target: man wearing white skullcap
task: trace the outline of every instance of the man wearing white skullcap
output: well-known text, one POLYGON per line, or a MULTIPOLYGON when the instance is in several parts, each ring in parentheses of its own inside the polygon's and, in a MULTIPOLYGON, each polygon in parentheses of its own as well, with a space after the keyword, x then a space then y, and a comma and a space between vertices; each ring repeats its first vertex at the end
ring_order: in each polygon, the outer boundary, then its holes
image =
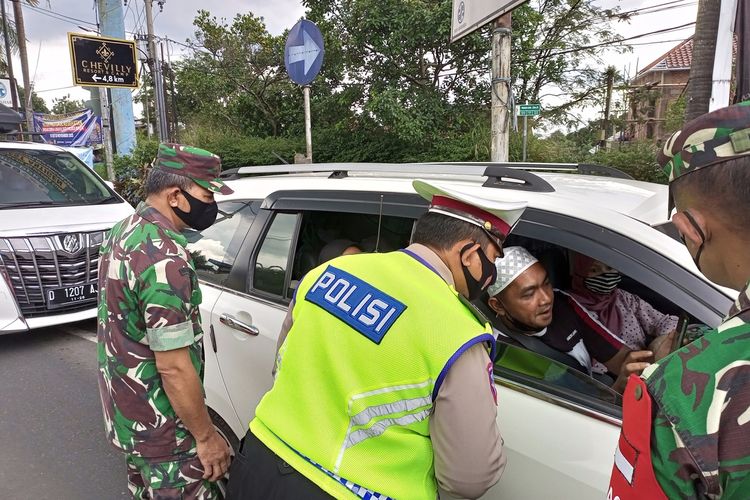
POLYGON ((638 372, 644 368, 642 360, 653 356, 647 351, 632 352, 618 337, 608 330, 569 295, 552 287, 545 268, 523 247, 516 246, 504 248, 504 257, 496 259, 497 279, 488 289, 488 305, 496 314, 495 326, 500 334, 498 341, 517 344, 591 374, 592 358, 604 364, 616 380, 612 386, 617 390, 622 391, 630 373, 638 372))

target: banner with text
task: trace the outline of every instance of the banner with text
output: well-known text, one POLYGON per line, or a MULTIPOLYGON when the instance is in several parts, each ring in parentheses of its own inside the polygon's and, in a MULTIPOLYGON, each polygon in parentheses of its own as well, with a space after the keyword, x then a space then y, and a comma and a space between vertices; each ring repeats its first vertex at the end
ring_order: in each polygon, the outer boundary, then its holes
POLYGON ((45 142, 61 146, 85 147, 99 145, 103 143, 101 123, 101 118, 94 115, 93 111, 88 109, 61 115, 34 113, 34 131, 44 134, 45 142))

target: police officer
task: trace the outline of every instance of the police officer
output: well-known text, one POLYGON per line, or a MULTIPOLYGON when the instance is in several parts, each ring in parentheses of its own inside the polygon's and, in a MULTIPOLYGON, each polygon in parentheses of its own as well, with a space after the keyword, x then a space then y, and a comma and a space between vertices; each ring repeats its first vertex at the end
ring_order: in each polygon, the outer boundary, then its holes
POLYGON ((739 297, 722 324, 718 328, 646 369, 640 379, 632 375, 624 395, 623 426, 616 453, 608 498, 623 500, 673 498, 704 498, 747 499, 750 495, 750 288, 750 252, 750 105, 749 101, 703 115, 690 122, 667 141, 658 159, 669 175, 670 203, 677 209, 672 219, 698 269, 713 282, 739 291, 739 297))
POLYGON ((192 259, 186 248, 187 240, 180 232, 187 227, 202 230, 212 225, 218 215, 213 193, 229 194, 233 191, 217 178, 221 169, 220 158, 204 150, 175 144, 160 144, 157 157, 145 185, 147 200, 139 205, 134 214, 116 225, 101 250, 99 273, 98 339, 99 361, 99 385, 108 440, 126 455, 129 490, 134 499, 210 499, 221 498, 216 481, 227 472, 230 457, 228 444, 217 434, 208 415, 203 392, 203 347, 199 308, 201 296, 192 259))
POLYGON ((439 487, 456 496, 477 498, 498 481, 506 464, 496 423, 496 397, 492 377, 494 341, 489 323, 470 305, 495 279, 494 259, 502 254, 502 244, 526 206, 522 203, 504 203, 482 199, 446 187, 414 180, 414 189, 432 203, 428 212, 417 221, 410 247, 391 253, 342 256, 311 271, 300 284, 280 335, 274 386, 263 398, 230 470, 229 497, 236 499, 361 498, 436 499, 439 487))

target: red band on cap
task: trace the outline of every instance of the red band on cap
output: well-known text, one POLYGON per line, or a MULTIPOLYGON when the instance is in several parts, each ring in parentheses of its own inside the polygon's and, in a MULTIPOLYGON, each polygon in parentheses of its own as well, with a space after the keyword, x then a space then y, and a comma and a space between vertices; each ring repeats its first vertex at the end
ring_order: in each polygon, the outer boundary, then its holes
POLYGON ((482 209, 455 199, 436 195, 432 199, 432 207, 443 209, 447 211, 455 211, 464 213, 478 219, 478 225, 481 226, 481 222, 488 221, 492 224, 493 228, 499 230, 505 237, 511 232, 511 226, 507 224, 504 220, 493 214, 482 209))

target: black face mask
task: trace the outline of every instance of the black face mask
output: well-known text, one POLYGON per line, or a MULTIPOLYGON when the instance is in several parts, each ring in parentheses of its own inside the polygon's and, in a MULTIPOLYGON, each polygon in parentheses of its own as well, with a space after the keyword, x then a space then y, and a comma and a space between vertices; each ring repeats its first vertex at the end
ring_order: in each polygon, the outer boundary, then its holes
POLYGON ((177 207, 173 207, 173 211, 185 224, 194 229, 200 231, 210 227, 216 220, 218 213, 218 206, 216 202, 207 203, 197 199, 184 190, 180 190, 190 205, 190 212, 185 212, 177 207))
MULTIPOLYGON (((693 217, 689 212, 685 211, 684 214, 688 220, 697 232, 701 238, 701 243, 698 248, 697 252, 695 256, 691 256, 698 270, 702 273, 700 263, 700 259, 705 243, 705 236, 702 230, 693 217)), ((682 242, 687 246, 686 240, 684 236, 680 235, 682 242)))
MULTIPOLYGON (((493 283, 494 283, 497 277, 497 270, 493 262, 489 260, 484 252, 480 247, 477 251, 482 267, 482 273, 479 280, 476 280, 471 274, 467 266, 462 265, 462 269, 466 283, 468 292, 468 300, 472 301, 478 299, 481 295, 483 291, 493 283)), ((470 243, 461 249, 460 256, 463 257, 463 254, 477 243, 470 243)))
POLYGON ((584 279, 584 286, 592 292, 605 295, 612 293, 620 283, 622 279, 622 277, 620 273, 616 271, 606 272, 594 277, 588 277, 584 279))

